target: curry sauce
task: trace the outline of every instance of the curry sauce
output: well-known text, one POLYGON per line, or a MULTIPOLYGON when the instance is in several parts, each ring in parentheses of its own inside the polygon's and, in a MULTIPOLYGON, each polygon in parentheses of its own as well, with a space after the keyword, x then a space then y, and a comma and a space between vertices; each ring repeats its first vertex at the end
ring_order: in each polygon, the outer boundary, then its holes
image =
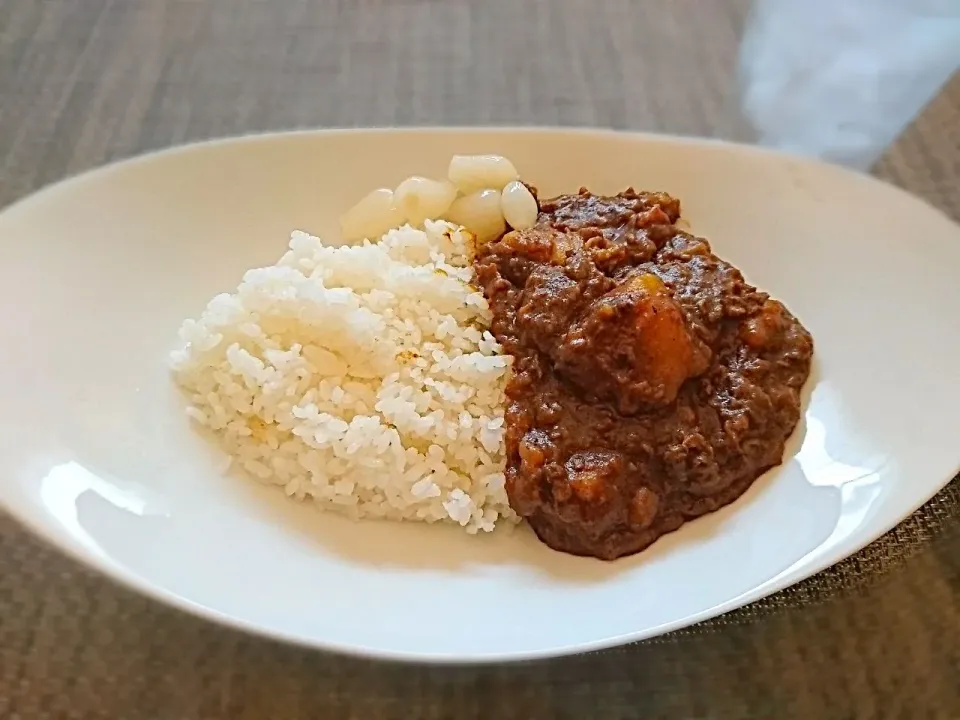
POLYGON ((747 283, 738 269, 714 255, 708 242, 679 229, 680 203, 665 193, 626 191, 610 198, 583 191, 539 202, 538 222, 532 229, 511 232, 479 249, 474 262, 478 280, 493 310, 492 332, 515 363, 506 390, 506 488, 512 508, 528 521, 542 541, 559 551, 610 559, 637 552, 688 521, 736 500, 764 471, 781 463, 785 444, 800 418, 800 391, 810 373, 813 344, 810 334, 784 305, 747 283))

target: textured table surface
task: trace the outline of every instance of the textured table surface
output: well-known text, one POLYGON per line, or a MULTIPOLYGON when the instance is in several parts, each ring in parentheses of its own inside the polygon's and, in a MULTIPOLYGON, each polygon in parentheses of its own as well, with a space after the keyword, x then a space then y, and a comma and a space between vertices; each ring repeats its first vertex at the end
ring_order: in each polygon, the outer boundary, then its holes
MULTIPOLYGON (((207 137, 295 127, 426 124, 545 124, 588 125, 752 139, 738 114, 734 75, 747 0, 230 0, 0 0, 0 206, 68 174, 143 151, 207 137)), ((784 593, 709 623, 629 648, 555 661, 482 669, 410 667, 340 658, 275 644, 214 627, 121 590, 45 548, 0 515, 0 718, 514 718, 791 717, 814 718, 960 717, 960 483, 956 482, 891 533, 846 562, 784 593)), ((882 160, 875 172, 960 219, 960 78, 955 78, 882 160)))

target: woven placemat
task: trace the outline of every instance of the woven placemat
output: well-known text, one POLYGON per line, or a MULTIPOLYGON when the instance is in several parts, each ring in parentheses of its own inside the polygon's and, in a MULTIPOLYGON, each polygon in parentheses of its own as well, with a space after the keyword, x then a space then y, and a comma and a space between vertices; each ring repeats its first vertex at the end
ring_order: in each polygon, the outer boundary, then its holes
MULTIPOLYGON (((209 2, 188 0, 0 0, 0 206, 71 173, 147 150, 214 136, 297 127, 428 124, 536 124, 591 125, 752 139, 737 110, 734 71, 748 0, 272 0, 209 2)), ((956 480, 915 515, 850 560, 767 600, 693 628, 620 650, 550 662, 480 669, 407 667, 340 658, 270 643, 200 622, 122 590, 43 547, 7 518, 0 517, 0 718, 330 718, 803 717, 960 717, 960 483, 956 480)), ((882 160, 876 172, 960 219, 960 79, 956 77, 882 160)))

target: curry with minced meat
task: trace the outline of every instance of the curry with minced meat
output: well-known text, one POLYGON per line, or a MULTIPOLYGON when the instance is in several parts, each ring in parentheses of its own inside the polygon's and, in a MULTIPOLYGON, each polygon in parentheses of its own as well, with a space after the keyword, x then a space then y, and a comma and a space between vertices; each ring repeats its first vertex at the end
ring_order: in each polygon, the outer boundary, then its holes
POLYGON ((506 486, 510 503, 547 545, 566 552, 609 559, 638 552, 663 535, 738 498, 764 471, 781 463, 785 444, 800 418, 800 392, 811 370, 812 337, 784 305, 746 282, 740 271, 714 254, 709 243, 678 228, 679 201, 665 194, 629 190, 609 198, 584 191, 539 202, 539 220, 533 229, 511 232, 479 249, 475 258, 476 277, 491 305, 493 334, 515 361, 506 392, 506 486))

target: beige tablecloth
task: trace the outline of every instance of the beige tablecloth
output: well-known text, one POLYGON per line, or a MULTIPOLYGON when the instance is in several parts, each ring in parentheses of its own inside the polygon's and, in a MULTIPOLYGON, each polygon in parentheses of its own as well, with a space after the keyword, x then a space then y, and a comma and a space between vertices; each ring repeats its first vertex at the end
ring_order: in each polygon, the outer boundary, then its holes
MULTIPOLYGON (((737 112, 734 71, 747 0, 0 0, 0 206, 70 173, 142 151, 206 137, 294 127, 413 124, 579 124, 751 139, 737 112)), ((9 518, 0 517, 0 718, 505 718, 756 718, 960 717, 960 484, 956 481, 897 529, 848 561, 768 600, 702 625, 626 649, 555 661, 482 669, 409 667, 340 658, 255 639, 187 617, 115 587, 38 544, 9 518)), ((880 162, 879 174, 960 219, 960 77, 955 79, 880 162)))

